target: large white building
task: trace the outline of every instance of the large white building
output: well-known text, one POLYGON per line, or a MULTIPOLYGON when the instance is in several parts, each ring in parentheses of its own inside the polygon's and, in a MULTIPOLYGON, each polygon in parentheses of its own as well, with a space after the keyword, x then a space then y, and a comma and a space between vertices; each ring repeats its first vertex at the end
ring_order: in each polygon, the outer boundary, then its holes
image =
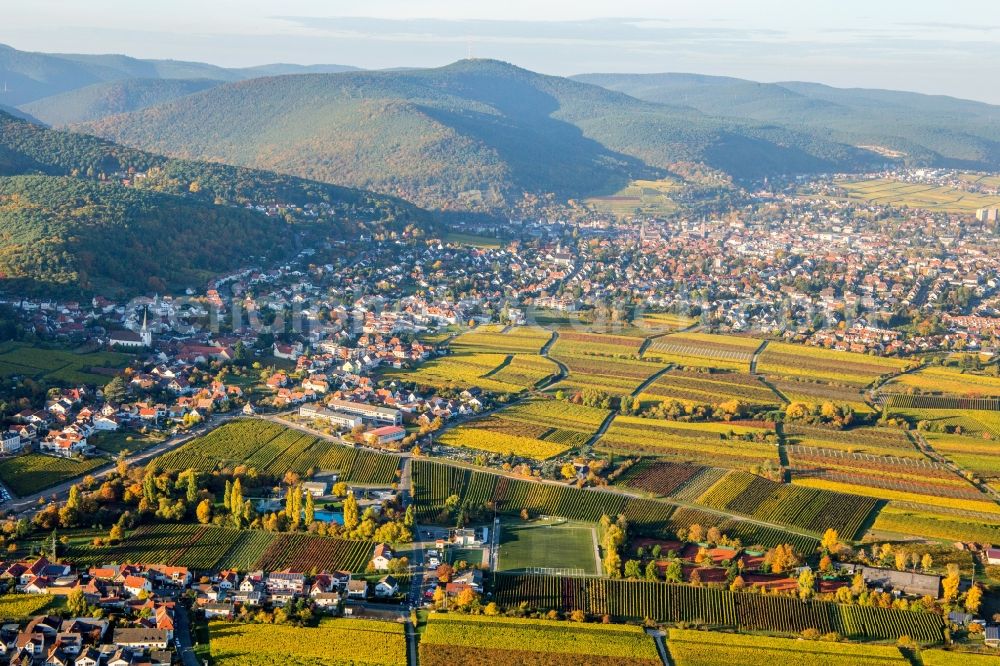
POLYGON ((402 412, 396 409, 368 404, 337 399, 333 399, 328 402, 328 406, 338 411, 359 416, 365 420, 396 425, 402 424, 402 412))
POLYGON ((0 436, 0 452, 7 454, 17 452, 21 450, 23 446, 19 432, 9 431, 5 431, 0 436))
POLYGON ((303 405, 299 408, 299 415, 307 418, 325 420, 334 425, 351 429, 363 425, 363 418, 359 415, 346 413, 342 411, 337 411, 329 409, 320 405, 311 404, 303 405))

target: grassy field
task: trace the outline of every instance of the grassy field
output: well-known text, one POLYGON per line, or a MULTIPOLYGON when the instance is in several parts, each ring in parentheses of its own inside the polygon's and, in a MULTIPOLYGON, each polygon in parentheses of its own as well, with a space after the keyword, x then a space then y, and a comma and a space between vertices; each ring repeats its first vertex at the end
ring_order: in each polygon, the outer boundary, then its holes
POLYGON ((924 666, 986 666, 996 664, 998 658, 996 651, 980 653, 975 653, 935 649, 921 650, 920 655, 924 666))
POLYGON ((504 520, 500 529, 500 548, 497 563, 498 571, 517 572, 526 572, 539 569, 559 569, 561 573, 567 572, 596 575, 600 573, 600 566, 595 557, 595 527, 591 524, 551 520, 526 523, 514 520, 504 520))
POLYGON ((501 247, 501 241, 495 238, 454 232, 450 232, 445 235, 444 240, 449 243, 489 249, 495 249, 501 247))
POLYGON ((658 666, 660 662, 654 642, 640 627, 623 625, 585 624, 518 618, 431 614, 420 644, 420 662, 422 666, 452 666, 456 664, 533 664, 537 666, 576 666, 580 664, 599 666, 658 666))
POLYGON ((88 438, 88 442, 101 450, 114 455, 126 450, 133 453, 141 451, 161 441, 163 436, 145 435, 140 433, 120 431, 116 432, 104 432, 96 433, 88 438))
POLYGON ((210 622, 210 639, 212 663, 216 666, 272 666, 276 664, 342 666, 356 666, 394 664, 405 664, 407 655, 406 640, 402 624, 367 620, 344 618, 337 619, 323 618, 317 627, 298 627, 287 625, 246 624, 210 622))
POLYGON ((34 453, 30 453, 3 460, 0 464, 0 478, 15 495, 22 496, 48 488, 73 478, 81 476, 109 462, 106 458, 93 458, 81 461, 34 453))
POLYGON ((65 350, 52 350, 17 342, 10 342, 0 345, 0 377, 25 376, 38 380, 43 379, 53 383, 66 385, 85 384, 103 386, 112 378, 112 371, 123 368, 133 357, 127 354, 105 351, 80 354, 65 350), (103 369, 103 372, 92 372, 97 368, 103 369))
POLYGON ((599 211, 623 217, 628 217, 633 215, 654 216, 652 217, 667 215, 677 210, 678 206, 670 197, 671 193, 680 188, 682 184, 673 179, 667 178, 658 180, 634 180, 613 195, 587 198, 584 203, 599 211))
POLYGON ((838 185, 847 193, 848 198, 873 203, 924 209, 937 212, 948 212, 971 213, 980 208, 996 206, 1000 205, 1000 197, 977 194, 957 188, 916 183, 906 183, 889 179, 874 179, 865 181, 838 181, 838 185))

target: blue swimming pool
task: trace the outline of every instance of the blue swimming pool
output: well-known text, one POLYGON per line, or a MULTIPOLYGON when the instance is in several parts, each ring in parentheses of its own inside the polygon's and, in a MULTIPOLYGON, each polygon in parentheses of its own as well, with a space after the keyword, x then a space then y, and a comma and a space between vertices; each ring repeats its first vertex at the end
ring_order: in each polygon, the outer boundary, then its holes
POLYGON ((317 521, 328 522, 333 522, 339 524, 343 524, 343 517, 342 512, 320 510, 316 510, 313 515, 317 521))

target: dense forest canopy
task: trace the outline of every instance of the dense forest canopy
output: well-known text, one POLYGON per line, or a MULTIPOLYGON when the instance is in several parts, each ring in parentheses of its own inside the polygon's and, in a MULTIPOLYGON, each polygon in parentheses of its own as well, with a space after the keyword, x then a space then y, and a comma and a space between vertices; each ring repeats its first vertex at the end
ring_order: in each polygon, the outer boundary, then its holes
POLYGON ((256 170, 194 161, 176 160, 121 146, 90 136, 51 130, 0 112, 0 256, 1 288, 19 293, 135 293, 173 290, 202 285, 210 276, 290 254, 303 239, 344 238, 352 234, 399 230, 410 224, 432 224, 426 213, 404 202, 372 193, 256 170), (323 213, 312 217, 267 215, 255 207, 275 203, 314 207, 323 213))

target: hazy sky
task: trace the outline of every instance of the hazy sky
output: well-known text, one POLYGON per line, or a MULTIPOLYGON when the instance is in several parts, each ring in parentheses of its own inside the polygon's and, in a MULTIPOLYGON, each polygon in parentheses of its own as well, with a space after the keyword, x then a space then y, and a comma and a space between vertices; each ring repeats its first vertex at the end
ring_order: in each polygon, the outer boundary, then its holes
POLYGON ((736 76, 765 81, 808 80, 839 86, 879 87, 947 94, 1000 104, 1000 3, 995 0, 835 0, 613 0, 514 0, 484 1, 367 0, 353 3, 340 0, 1 0, 0 41, 20 49, 52 52, 123 53, 137 57, 197 60, 228 66, 243 66, 275 62, 348 64, 368 68, 442 65, 466 56, 470 47, 474 56, 502 59, 538 71, 555 74, 591 72, 691 72, 736 76))

